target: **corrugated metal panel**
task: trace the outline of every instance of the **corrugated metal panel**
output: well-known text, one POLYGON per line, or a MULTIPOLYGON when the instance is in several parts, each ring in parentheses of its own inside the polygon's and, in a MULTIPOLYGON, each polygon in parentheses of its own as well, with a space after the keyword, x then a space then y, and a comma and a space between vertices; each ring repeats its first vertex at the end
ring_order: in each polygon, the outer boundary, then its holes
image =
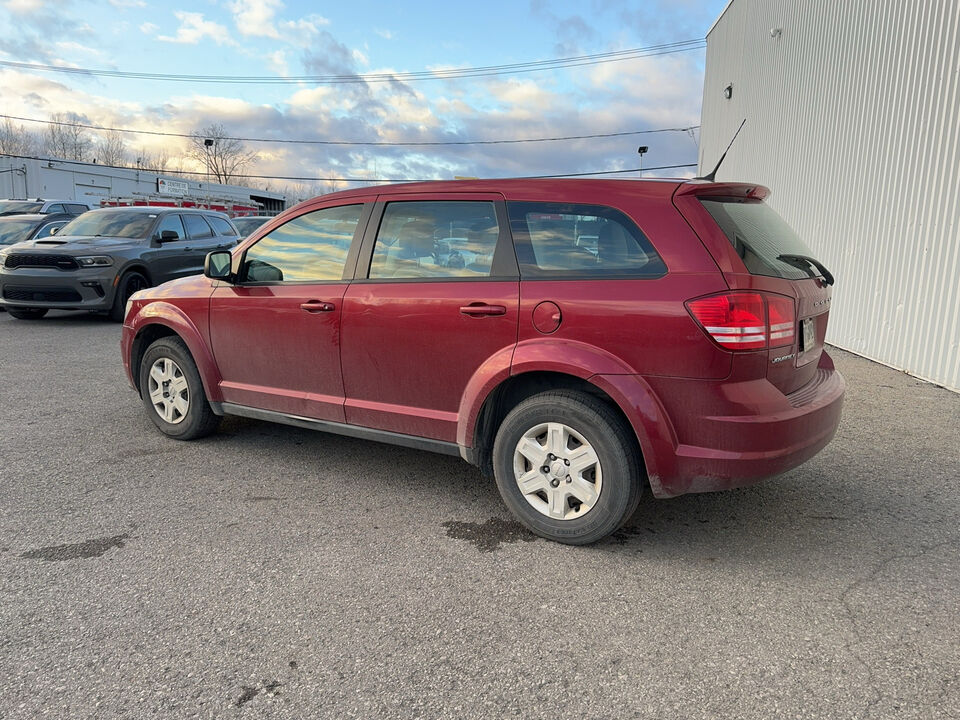
POLYGON ((849 0, 844 2, 781 0, 734 0, 708 34, 700 154, 700 171, 710 171, 743 117, 748 121, 717 178, 763 183, 773 190, 770 202, 801 235, 837 277, 828 340, 844 348, 960 391, 960 86, 960 3, 955 0, 849 0), (722 90, 733 82, 733 98, 725 100, 722 90))

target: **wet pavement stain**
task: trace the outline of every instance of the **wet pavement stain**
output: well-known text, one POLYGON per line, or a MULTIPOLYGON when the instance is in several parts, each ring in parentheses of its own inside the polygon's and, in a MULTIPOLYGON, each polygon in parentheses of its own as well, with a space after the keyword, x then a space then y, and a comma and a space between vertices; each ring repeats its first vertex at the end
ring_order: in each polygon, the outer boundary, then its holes
POLYGON ((475 545, 480 552, 492 552, 498 549, 502 543, 531 542, 538 538, 518 522, 505 520, 498 518, 491 518, 483 523, 479 523, 456 521, 448 521, 443 523, 448 537, 469 542, 475 545))
POLYGON ((124 533, 116 536, 93 539, 78 543, 44 547, 22 553, 20 557, 26 559, 34 559, 48 561, 62 561, 100 557, 110 549, 124 547, 125 541, 131 537, 128 533, 124 533))
POLYGON ((262 691, 266 692, 271 697, 275 696, 279 694, 279 689, 283 684, 278 681, 264 681, 263 687, 256 687, 242 686, 242 694, 236 703, 236 707, 241 707, 252 700, 262 691))

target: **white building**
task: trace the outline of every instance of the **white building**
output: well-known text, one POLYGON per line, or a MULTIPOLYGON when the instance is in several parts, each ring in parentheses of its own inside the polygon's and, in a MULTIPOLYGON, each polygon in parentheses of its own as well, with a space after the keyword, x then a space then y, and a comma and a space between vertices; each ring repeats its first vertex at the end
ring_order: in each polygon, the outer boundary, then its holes
POLYGON ((960 1, 951 0, 845 0, 838 2, 795 0, 732 0, 708 33, 700 154, 700 174, 711 170, 743 118, 747 121, 716 179, 758 182, 773 190, 769 202, 794 227, 836 277, 828 342, 955 390, 960 390, 960 1))
POLYGON ((32 199, 37 198, 63 199, 83 201, 95 208, 120 204, 151 204, 209 208, 226 212, 231 215, 276 214, 286 208, 286 199, 283 194, 239 186, 209 183, 201 175, 200 180, 172 174, 160 174, 128 168, 117 168, 90 163, 52 158, 35 158, 12 156, 0 156, 0 198, 32 199))

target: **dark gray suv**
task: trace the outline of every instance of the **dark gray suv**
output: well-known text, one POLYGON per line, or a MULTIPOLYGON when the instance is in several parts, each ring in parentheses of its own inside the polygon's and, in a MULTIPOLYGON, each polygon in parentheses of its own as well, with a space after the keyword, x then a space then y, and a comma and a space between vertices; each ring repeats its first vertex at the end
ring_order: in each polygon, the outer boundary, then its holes
POLYGON ((126 302, 135 291, 177 278, 202 273, 206 254, 214 250, 231 248, 236 244, 238 232, 226 215, 212 211, 148 206, 100 209, 83 214, 64 226, 56 236, 16 244, 0 249, 0 303, 14 318, 33 319, 43 317, 49 309, 82 310, 108 313, 115 321, 122 321, 126 302))

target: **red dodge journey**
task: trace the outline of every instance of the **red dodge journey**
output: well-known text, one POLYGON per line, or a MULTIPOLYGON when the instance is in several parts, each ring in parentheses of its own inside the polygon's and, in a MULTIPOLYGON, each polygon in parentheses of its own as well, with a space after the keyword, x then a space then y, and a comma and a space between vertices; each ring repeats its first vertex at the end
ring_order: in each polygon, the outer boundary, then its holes
POLYGON ((764 200, 769 190, 757 185, 695 181, 512 179, 421 183, 364 188, 326 195, 298 205, 266 223, 233 250, 209 253, 203 273, 135 293, 127 305, 122 340, 123 364, 153 423, 171 438, 189 440, 212 433, 223 414, 239 415, 460 456, 493 476, 507 506, 533 533, 568 544, 587 544, 611 534, 631 516, 647 487, 656 498, 744 486, 795 467, 820 451, 835 434, 840 418, 845 382, 824 349, 833 276, 764 200))

